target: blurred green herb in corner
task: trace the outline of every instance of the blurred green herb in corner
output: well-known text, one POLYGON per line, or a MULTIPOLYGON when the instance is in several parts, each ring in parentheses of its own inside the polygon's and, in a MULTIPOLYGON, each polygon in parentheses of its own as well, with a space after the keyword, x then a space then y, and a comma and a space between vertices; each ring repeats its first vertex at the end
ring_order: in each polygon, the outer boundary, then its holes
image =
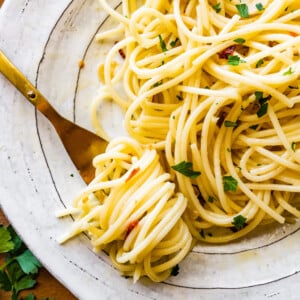
MULTIPOLYGON (((11 300, 20 300, 19 295, 20 291, 32 288, 36 283, 35 279, 39 271, 42 266, 18 236, 10 225, 6 227, 0 224, 0 253, 5 256, 5 261, 0 266, 0 289, 11 293, 11 300)), ((30 293, 22 300, 35 300, 35 296, 30 293)))

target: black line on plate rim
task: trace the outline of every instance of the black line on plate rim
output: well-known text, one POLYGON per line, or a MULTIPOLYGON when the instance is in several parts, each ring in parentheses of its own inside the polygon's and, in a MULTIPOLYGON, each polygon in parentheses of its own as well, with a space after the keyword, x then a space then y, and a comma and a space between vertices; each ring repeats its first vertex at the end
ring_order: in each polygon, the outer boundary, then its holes
POLYGON ((282 277, 272 280, 262 283, 258 283, 251 285, 246 286, 228 287, 221 287, 223 286, 215 287, 196 287, 180 285, 174 283, 174 284, 170 282, 162 282, 162 284, 175 287, 188 289, 197 290, 236 290, 247 289, 256 287, 265 286, 281 281, 294 276, 300 273, 300 270, 298 270, 294 272, 294 273, 286 275, 282 277))
MULTIPOLYGON (((71 0, 68 5, 67 5, 59 16, 55 23, 51 29, 46 42, 44 46, 42 55, 38 64, 38 67, 36 71, 35 78, 35 86, 37 89, 38 85, 38 82, 41 65, 44 60, 47 48, 51 37, 55 29, 63 16, 70 7, 73 2, 73 0, 71 0)), ((36 107, 35 110, 35 119, 37 134, 42 153, 52 182, 54 188, 62 205, 66 208, 66 206, 62 199, 58 189, 55 182, 53 175, 50 168, 43 145, 40 133, 38 122, 38 115, 36 107)))

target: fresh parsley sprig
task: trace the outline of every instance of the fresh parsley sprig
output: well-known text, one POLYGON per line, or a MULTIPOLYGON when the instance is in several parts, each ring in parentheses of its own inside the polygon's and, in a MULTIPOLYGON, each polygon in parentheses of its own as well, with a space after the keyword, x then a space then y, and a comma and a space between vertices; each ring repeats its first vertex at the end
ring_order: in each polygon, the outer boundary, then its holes
POLYGON ((184 175, 193 179, 197 178, 200 174, 201 176, 201 172, 197 171, 195 171, 191 168, 193 168, 193 164, 190 162, 183 161, 175 165, 171 166, 171 168, 180 173, 184 175))
MULTIPOLYGON (((29 289, 35 286, 36 282, 35 278, 42 265, 40 263, 31 252, 24 244, 15 232, 11 226, 5 227, 0 224, 0 253, 5 256, 5 261, 0 267, 0 289, 11 293, 11 300, 17 300, 19 293, 23 290, 29 289)), ((34 295, 30 294, 24 299, 29 300, 35 299, 34 295)))

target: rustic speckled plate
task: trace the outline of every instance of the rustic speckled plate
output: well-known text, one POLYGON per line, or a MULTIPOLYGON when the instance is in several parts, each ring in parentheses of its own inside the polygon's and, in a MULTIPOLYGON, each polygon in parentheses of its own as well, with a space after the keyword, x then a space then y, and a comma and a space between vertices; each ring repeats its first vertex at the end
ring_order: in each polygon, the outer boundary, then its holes
MULTIPOLYGON (((299 225, 267 228, 264 232, 259 232, 243 240, 224 246, 212 246, 198 245, 180 266, 180 274, 163 283, 155 284, 145 280, 134 285, 130 279, 122 278, 111 265, 107 257, 101 253, 97 255, 92 252, 87 238, 83 235, 62 246, 58 244, 57 238, 66 231, 72 222, 71 218, 56 220, 55 212, 67 205, 84 185, 70 161, 53 129, 46 119, 35 111, 0 74, 0 203, 7 216, 22 237, 41 262, 80 299, 185 299, 300 299, 300 236, 299 225)), ((0 47, 15 64, 27 75, 62 114, 85 127, 91 129, 88 109, 89 101, 97 94, 98 82, 96 70, 110 45, 98 44, 93 39, 97 32, 111 26, 114 22, 104 14, 96 0, 62 0, 58 1, 40 0, 11 0, 6 2, 0 12, 0 47), (85 67, 80 71, 78 63, 82 58, 85 62, 85 67)), ((112 135, 122 134, 122 127, 119 111, 112 107, 106 107, 102 116, 106 127, 112 135)), ((108 1, 112 6, 118 9, 120 1, 108 1)))

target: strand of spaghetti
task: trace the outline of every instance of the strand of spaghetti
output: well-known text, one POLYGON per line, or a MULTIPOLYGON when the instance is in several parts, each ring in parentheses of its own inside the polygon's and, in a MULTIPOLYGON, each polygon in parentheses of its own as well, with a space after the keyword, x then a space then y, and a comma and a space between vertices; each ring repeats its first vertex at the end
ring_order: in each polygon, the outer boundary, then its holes
POLYGON ((121 13, 116 12, 116 10, 112 8, 107 4, 105 0, 98 0, 102 7, 107 13, 109 15, 113 17, 119 22, 123 24, 128 27, 129 25, 129 19, 128 19, 120 14, 121 13))

